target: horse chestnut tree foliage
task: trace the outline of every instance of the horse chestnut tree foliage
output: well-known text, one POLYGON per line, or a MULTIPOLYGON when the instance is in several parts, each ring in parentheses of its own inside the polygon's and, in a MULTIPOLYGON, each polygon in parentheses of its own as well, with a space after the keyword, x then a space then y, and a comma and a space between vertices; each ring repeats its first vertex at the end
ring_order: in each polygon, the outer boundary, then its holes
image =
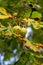
POLYGON ((2 54, 4 51, 4 57, 3 61, 8 60, 13 56, 14 58, 16 54, 18 56, 18 60, 14 61, 15 62, 11 65, 43 65, 43 0, 0 0, 0 53, 2 54), (32 30, 32 34, 30 33, 26 34, 28 33, 26 32, 29 32, 28 28, 30 27, 32 30), (15 54, 13 54, 13 50, 16 49, 17 49, 17 53, 15 54), (27 36, 25 35, 27 34, 27 36))

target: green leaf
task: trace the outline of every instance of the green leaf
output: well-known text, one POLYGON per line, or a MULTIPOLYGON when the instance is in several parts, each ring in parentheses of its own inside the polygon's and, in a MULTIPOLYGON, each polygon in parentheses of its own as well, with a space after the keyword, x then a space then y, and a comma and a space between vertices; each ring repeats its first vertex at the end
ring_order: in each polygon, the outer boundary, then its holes
POLYGON ((14 54, 9 51, 8 51, 5 53, 4 60, 6 60, 10 59, 13 55, 14 54))
POLYGON ((43 22, 40 22, 40 27, 43 28, 43 22))
POLYGON ((25 18, 26 17, 30 17, 30 16, 32 9, 29 7, 26 11, 26 9, 21 11, 20 14, 21 17, 25 18))
POLYGON ((0 49, 4 51, 8 50, 6 49, 8 48, 7 43, 3 42, 5 41, 0 39, 0 49))
POLYGON ((30 17, 31 11, 32 11, 30 7, 26 12, 25 11, 24 17, 30 17))
POLYGON ((34 18, 41 18, 42 16, 42 14, 36 11, 33 12, 31 17, 34 18))

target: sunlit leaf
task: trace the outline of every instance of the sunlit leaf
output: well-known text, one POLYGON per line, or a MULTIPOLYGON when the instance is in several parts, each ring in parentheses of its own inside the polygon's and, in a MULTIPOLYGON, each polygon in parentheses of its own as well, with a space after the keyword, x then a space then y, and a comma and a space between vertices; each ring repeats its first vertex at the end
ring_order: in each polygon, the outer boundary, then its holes
POLYGON ((38 21, 34 21, 33 23, 32 21, 32 24, 35 29, 39 29, 40 27, 40 23, 38 21))
POLYGON ((28 48, 29 48, 35 52, 38 52, 37 46, 36 48, 34 44, 33 46, 33 43, 27 39, 26 38, 26 43, 23 45, 28 48))
POLYGON ((43 29, 43 22, 40 22, 40 27, 42 27, 43 29))
POLYGON ((27 26, 31 26, 32 25, 34 29, 38 29, 43 28, 43 22, 40 21, 40 22, 33 19, 28 18, 24 18, 23 20, 24 26, 26 23, 27 26))
POLYGON ((6 19, 6 18, 9 18, 12 17, 11 14, 7 13, 7 11, 3 7, 0 7, 0 11, 2 14, 0 14, 0 19, 6 19), (3 14, 3 15, 2 14, 3 14))
POLYGON ((13 27, 14 33, 15 33, 19 35, 24 36, 25 35, 27 31, 26 28, 23 27, 22 29, 20 26, 15 26, 13 27))
POLYGON ((0 19, 4 19, 12 17, 9 13, 8 15, 0 15, 0 19))
POLYGON ((5 15, 0 15, 0 19, 5 19, 10 17, 5 15))
POLYGON ((35 46, 43 48, 43 45, 40 43, 34 43, 35 46))
POLYGON ((5 9, 2 7, 0 7, 0 12, 5 15, 7 15, 7 13, 6 9, 5 9))
POLYGON ((42 16, 42 14, 36 11, 35 10, 32 14, 32 18, 41 18, 42 16))

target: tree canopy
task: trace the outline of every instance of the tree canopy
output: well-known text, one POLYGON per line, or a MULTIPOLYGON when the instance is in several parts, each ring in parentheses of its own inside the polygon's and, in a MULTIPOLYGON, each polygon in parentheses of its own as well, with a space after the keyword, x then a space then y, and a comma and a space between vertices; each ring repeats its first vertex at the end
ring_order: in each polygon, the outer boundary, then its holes
POLYGON ((15 63, 11 65, 43 65, 43 0, 0 0, 0 53, 5 52, 4 59, 5 60, 7 60, 11 58, 11 57, 16 55, 17 54, 19 58, 19 60, 15 63), (30 28, 34 31, 33 32, 32 40, 28 38, 25 37, 25 36, 27 32, 27 27, 32 27, 30 28), (15 54, 13 54, 13 50, 16 48, 17 49, 17 53, 15 54))

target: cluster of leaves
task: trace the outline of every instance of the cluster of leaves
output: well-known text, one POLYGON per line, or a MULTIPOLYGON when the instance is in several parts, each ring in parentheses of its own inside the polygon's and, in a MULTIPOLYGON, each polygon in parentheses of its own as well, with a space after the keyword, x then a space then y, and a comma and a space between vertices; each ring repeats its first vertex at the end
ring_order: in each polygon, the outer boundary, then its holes
POLYGON ((17 48, 18 50, 18 52, 22 50, 23 52, 24 53, 20 56, 20 60, 16 63, 14 64, 16 65, 20 65, 18 64, 23 65, 32 65, 30 64, 35 65, 43 65, 43 59, 42 61, 43 57, 43 43, 42 45, 43 41, 43 27, 42 16, 43 16, 41 11, 40 13, 40 9, 41 7, 37 4, 36 0, 1 0, 0 3, 0 50, 1 54, 3 52, 5 52, 5 59, 11 58, 10 57, 14 54, 12 53, 15 48, 17 48), (33 40, 31 41, 25 38, 25 35, 27 31, 26 27, 32 27, 32 28, 34 32, 33 35, 34 33, 33 37, 33 40), (18 43, 21 45, 20 48, 18 48, 18 43), (25 49, 26 48, 28 49, 25 49))

